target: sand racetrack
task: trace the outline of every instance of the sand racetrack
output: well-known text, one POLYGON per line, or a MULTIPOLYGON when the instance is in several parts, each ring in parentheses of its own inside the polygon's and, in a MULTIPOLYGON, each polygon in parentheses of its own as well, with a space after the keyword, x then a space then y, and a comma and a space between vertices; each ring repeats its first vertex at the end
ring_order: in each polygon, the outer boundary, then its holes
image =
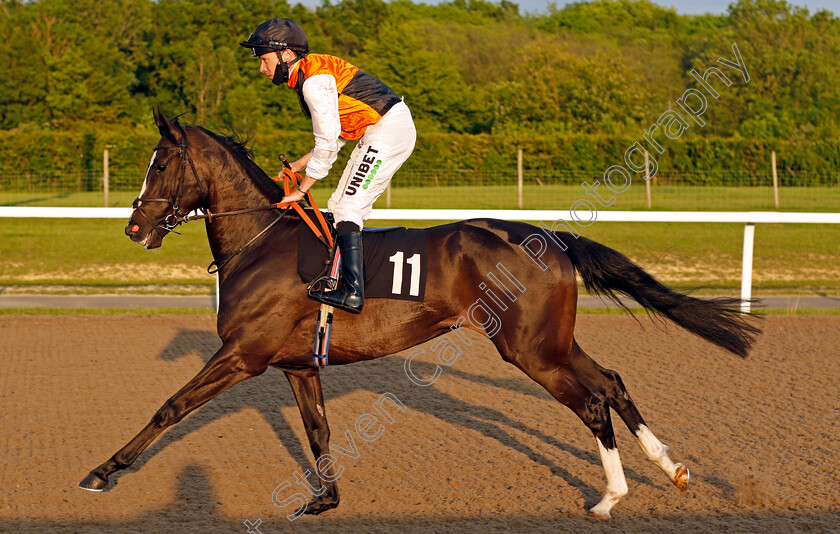
MULTIPOLYGON (((593 437, 576 417, 515 368, 503 362, 487 339, 472 335, 473 345, 429 387, 415 386, 404 373, 406 353, 358 365, 328 368, 321 373, 334 446, 349 447, 345 431, 353 432, 358 458, 340 456, 342 501, 337 510, 288 522, 296 506, 277 507, 271 494, 298 471, 315 470, 293 395, 282 373, 275 370, 234 387, 164 434, 104 493, 81 491, 75 484, 137 433, 166 399, 188 381, 218 347, 214 316, 0 316, 0 531, 5 532, 355 532, 825 532, 840 530, 840 385, 840 316, 772 316, 764 320, 765 331, 748 360, 740 360, 673 326, 619 316, 580 315, 576 339, 597 361, 618 371, 654 433, 671 448, 671 457, 692 469, 688 492, 681 493, 644 457, 626 427, 613 416, 630 491, 607 523, 586 518, 586 510, 599 500, 606 484, 593 437), (406 404, 376 441, 366 442, 355 436, 354 422, 386 391, 406 404)), ((414 372, 427 378, 435 371, 430 351, 415 360, 414 372)))

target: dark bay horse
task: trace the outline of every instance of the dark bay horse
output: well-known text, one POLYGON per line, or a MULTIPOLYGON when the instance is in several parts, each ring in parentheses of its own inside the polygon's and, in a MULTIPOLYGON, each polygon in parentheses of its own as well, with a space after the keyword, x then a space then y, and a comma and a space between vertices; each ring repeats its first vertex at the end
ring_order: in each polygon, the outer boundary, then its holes
MULTIPOLYGON (((603 499, 589 511, 594 517, 609 518, 611 509, 628 491, 610 419, 611 407, 631 430, 647 457, 658 465, 678 488, 686 489, 689 470, 669 458, 666 447, 652 434, 616 372, 600 366, 583 351, 574 338, 577 297, 576 272, 589 291, 616 299, 616 292, 632 297, 650 312, 659 313, 702 338, 744 357, 759 331, 739 309, 738 299, 701 300, 669 290, 620 253, 585 238, 543 230, 523 223, 481 218, 426 229, 428 284, 423 301, 371 299, 359 316, 336 311, 332 334, 330 364, 347 364, 387 356, 442 335, 457 338, 459 325, 488 335, 504 360, 519 368, 580 418, 594 435, 606 474, 607 488, 603 499), (492 280, 492 288, 480 280, 492 280)), ((319 304, 310 300, 297 274, 299 218, 287 215, 291 210, 265 209, 205 222, 213 257, 220 263, 229 258, 220 270, 220 304, 216 331, 224 344, 197 375, 165 402, 139 434, 81 481, 80 488, 104 490, 111 474, 126 468, 167 428, 240 381, 262 374, 270 365, 285 372, 296 397, 324 491, 309 503, 305 513, 316 514, 338 506, 339 495, 332 463, 317 461, 329 451, 329 432, 319 375, 312 358, 314 324, 319 304)), ((181 125, 155 110, 154 117, 161 134, 125 233, 148 249, 159 247, 180 216, 199 208, 214 214, 278 203, 283 191, 252 161, 243 145, 199 127, 181 125)))

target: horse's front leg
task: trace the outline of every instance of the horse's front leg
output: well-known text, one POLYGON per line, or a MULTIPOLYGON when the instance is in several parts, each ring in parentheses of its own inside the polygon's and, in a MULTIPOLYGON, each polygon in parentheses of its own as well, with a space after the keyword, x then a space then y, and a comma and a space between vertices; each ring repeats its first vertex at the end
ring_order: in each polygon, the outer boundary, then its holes
POLYGON ((339 495, 337 483, 337 476, 330 459, 323 456, 329 454, 329 443, 330 431, 326 416, 319 372, 318 368, 292 369, 282 368, 294 392, 315 461, 316 473, 321 487, 315 491, 312 501, 308 504, 304 513, 316 515, 338 506, 339 502, 339 495))
POLYGON ((140 433, 107 461, 92 471, 79 483, 79 487, 93 491, 101 491, 108 486, 108 477, 115 472, 126 468, 131 465, 147 446, 168 427, 177 423, 190 413, 238 382, 260 374, 268 368, 267 360, 255 362, 247 361, 237 345, 225 344, 219 350, 207 363, 200 372, 174 395, 166 401, 140 433))

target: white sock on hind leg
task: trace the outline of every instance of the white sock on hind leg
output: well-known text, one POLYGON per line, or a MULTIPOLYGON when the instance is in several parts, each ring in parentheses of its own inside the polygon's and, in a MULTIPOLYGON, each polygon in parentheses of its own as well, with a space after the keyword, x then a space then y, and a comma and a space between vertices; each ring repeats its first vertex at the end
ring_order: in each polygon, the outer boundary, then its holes
POLYGON ((623 497, 627 494, 628 489, 625 477, 621 463, 618 449, 606 449, 600 440, 596 438, 607 481, 607 490, 601 501, 589 511, 594 515, 603 518, 609 518, 611 508, 623 497))
POLYGON ((666 474, 672 481, 676 474, 677 465, 668 457, 668 447, 660 442, 647 426, 641 425, 635 435, 641 447, 649 460, 657 464, 666 474))

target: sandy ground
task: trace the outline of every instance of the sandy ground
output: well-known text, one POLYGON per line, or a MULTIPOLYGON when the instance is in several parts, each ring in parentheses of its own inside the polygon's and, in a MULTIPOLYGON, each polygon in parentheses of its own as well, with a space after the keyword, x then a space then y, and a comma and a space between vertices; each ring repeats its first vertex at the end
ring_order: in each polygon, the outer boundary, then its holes
MULTIPOLYGON (((630 494, 616 507, 609 523, 588 519, 586 509, 598 501, 605 484, 593 437, 573 415, 512 366, 504 363, 487 340, 480 338, 428 388, 414 385, 403 372, 406 353, 354 366, 327 368, 322 374, 334 446, 348 447, 347 431, 354 437, 357 459, 340 455, 342 503, 336 510, 288 522, 295 506, 277 507, 271 502, 274 489, 314 466, 295 402, 283 374, 274 370, 231 389, 163 435, 104 493, 76 489, 76 483, 138 432, 164 400, 193 376, 219 345, 211 316, 0 316, 0 531, 5 532, 389 532, 840 532, 840 448, 837 444, 840 412, 840 316, 767 317, 765 331, 749 360, 740 360, 672 326, 660 326, 641 317, 642 326, 626 316, 580 316, 576 335, 582 346, 601 363, 618 370, 653 431, 671 448, 671 457, 688 465, 692 475, 688 491, 682 494, 641 453, 627 429, 615 418, 630 494), (355 434, 354 423, 386 391, 406 404, 376 441, 365 442, 355 434)), ((425 356, 416 359, 415 372, 430 377, 433 361, 425 356)))

